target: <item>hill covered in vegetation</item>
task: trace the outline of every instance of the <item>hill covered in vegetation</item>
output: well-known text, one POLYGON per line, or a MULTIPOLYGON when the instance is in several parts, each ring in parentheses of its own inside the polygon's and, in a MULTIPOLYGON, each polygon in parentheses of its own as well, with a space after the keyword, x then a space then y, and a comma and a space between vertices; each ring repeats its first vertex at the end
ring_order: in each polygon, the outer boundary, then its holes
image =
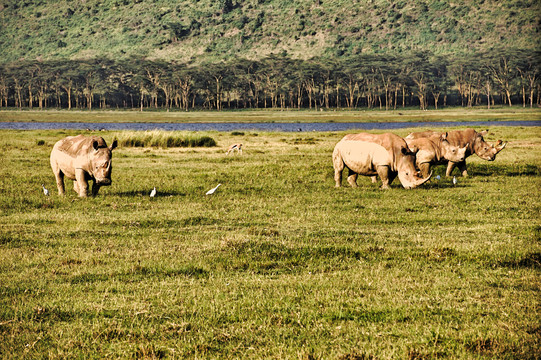
POLYGON ((161 0, 36 0, 0 0, 0 19, 2 26, 0 41, 1 63, 7 63, 24 60, 48 61, 62 59, 122 59, 143 58, 149 60, 173 60, 185 63, 200 63, 241 58, 258 60, 274 54, 294 59, 331 58, 356 55, 429 50, 435 54, 468 53, 512 46, 521 49, 539 49, 541 3, 536 0, 456 0, 452 1, 434 0, 399 1, 381 0, 297 0, 185 0, 181 1, 161 0))

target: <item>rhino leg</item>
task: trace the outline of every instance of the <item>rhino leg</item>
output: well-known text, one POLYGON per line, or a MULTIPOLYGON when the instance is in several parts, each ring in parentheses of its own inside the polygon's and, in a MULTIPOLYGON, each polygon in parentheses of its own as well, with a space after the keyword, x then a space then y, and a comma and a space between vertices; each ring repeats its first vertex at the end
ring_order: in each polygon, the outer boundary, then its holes
POLYGON ((337 168, 335 165, 335 172, 334 177, 335 183, 335 187, 337 187, 337 188, 341 186, 342 174, 343 168, 343 164, 341 168, 337 168))
POLYGON ((73 186, 74 190, 78 195, 79 193, 79 188, 78 184, 76 180, 73 181, 73 186))
MULTIPOLYGON (((80 197, 87 197, 88 189, 88 182, 86 178, 85 173, 82 169, 76 169, 75 174, 77 186, 78 193, 80 197)), ((75 188, 75 184, 74 182, 74 186, 75 188)))
POLYGON ((463 177, 467 177, 468 175, 466 166, 466 162, 464 160, 463 162, 459 162, 457 165, 463 177))
POLYGON ((447 167, 446 171, 446 175, 447 177, 451 176, 452 172, 454 169, 456 165, 456 163, 452 162, 449 161, 447 167))
POLYGON ((333 153, 333 164, 335 175, 334 173, 335 187, 338 188, 341 186, 342 176, 342 172, 344 168, 344 163, 338 151, 335 149, 333 153))
POLYGON ((372 183, 377 183, 377 176, 371 176, 371 179, 372 183))
POLYGON ((51 159, 51 162, 50 162, 52 170, 55 176, 57 186, 59 195, 63 196, 65 192, 64 183, 64 174, 60 169, 55 161, 51 159))
POLYGON ((55 172, 55 176, 58 190, 59 195, 63 196, 65 194, 64 181, 64 176, 63 172, 59 171, 57 172, 55 172))
POLYGON ((420 163, 422 164, 418 164, 418 166, 423 178, 429 177, 428 176, 430 172, 430 163, 420 163))
POLYGON ((100 188, 100 185, 95 182, 94 182, 92 186, 92 195, 93 197, 97 196, 98 192, 100 188))
POLYGON ((349 184, 350 184, 352 188, 357 188, 358 186, 356 182, 357 180, 358 174, 354 172, 350 169, 349 170, 348 168, 349 172, 347 180, 349 184))
POLYGON ((378 175, 382 181, 382 184, 381 189, 389 189, 390 187, 389 185, 392 181, 396 175, 394 177, 392 173, 388 170, 390 170, 388 166, 379 166, 378 165, 377 170, 378 175))

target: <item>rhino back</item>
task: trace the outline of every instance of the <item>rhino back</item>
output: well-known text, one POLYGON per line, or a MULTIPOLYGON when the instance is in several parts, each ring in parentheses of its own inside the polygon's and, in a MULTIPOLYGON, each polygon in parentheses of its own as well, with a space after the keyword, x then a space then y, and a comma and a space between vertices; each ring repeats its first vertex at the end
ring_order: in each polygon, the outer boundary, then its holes
POLYGON ((51 164, 55 164, 68 178, 74 178, 76 168, 81 168, 88 172, 91 172, 91 161, 89 155, 93 150, 92 142, 97 141, 99 147, 106 147, 106 144, 103 138, 96 136, 90 136, 78 135, 76 136, 70 136, 60 140, 54 145, 50 158, 51 164))
POLYGON ((425 163, 430 162, 430 163, 439 161, 441 158, 441 149, 439 149, 438 144, 434 142, 432 138, 417 138, 412 140, 407 138, 407 144, 410 149, 417 148, 416 159, 417 164, 425 163))
POLYGON ((465 129, 463 130, 452 130, 447 133, 447 139, 449 143, 453 145, 462 147, 466 145, 466 143, 473 143, 477 136, 477 132, 473 129, 465 129))
POLYGON ((440 133, 430 130, 426 130, 428 131, 418 132, 413 132, 408 135, 405 139, 411 139, 428 138, 438 136, 440 136, 440 133))
POLYGON ((91 136, 87 137, 83 135, 77 135, 64 138, 58 142, 58 150, 63 152, 70 156, 75 157, 88 154, 93 149, 92 144, 95 140, 98 144, 98 147, 105 147, 107 146, 104 139, 101 137, 95 136, 91 136))

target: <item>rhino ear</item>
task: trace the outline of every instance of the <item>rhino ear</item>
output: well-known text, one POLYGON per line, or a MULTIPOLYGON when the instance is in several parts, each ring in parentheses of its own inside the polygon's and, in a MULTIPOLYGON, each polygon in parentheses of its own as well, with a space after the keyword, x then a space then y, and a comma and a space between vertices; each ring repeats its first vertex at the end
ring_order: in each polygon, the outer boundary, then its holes
POLYGON ((118 144, 117 139, 114 139, 114 140, 111 146, 110 145, 110 149, 111 151, 115 149, 116 148, 118 144))
POLYGON ((401 151, 403 155, 415 155, 418 151, 419 149, 415 146, 414 146, 410 148, 401 148, 401 151))
POLYGON ((447 140, 448 133, 446 132, 441 135, 441 140, 444 141, 442 140, 447 140))
POLYGON ((97 151, 99 147, 99 145, 97 141, 93 141, 92 144, 92 145, 94 149, 95 150, 97 151))
POLYGON ((484 130, 478 133, 478 135, 483 136, 487 135, 489 132, 488 128, 487 130, 484 130))

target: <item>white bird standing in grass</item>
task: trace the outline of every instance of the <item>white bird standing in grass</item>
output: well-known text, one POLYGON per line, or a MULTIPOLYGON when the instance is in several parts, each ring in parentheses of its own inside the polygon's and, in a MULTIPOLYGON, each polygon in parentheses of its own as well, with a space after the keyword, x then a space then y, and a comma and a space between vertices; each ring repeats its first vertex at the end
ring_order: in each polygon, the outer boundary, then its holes
POLYGON ((43 189, 43 191, 45 196, 49 196, 49 192, 48 189, 45 188, 43 184, 41 185, 43 189))
POLYGON ((212 195, 218 188, 221 184, 219 183, 217 186, 212 189, 211 189, 205 193, 207 194, 205 195, 212 195))
POLYGON ((150 198, 151 198, 155 197, 156 193, 157 193, 156 188, 155 186, 152 191, 150 193, 150 198))
POLYGON ((453 181, 452 179, 453 185, 455 185, 456 187, 457 181, 456 176, 453 176, 453 181))

